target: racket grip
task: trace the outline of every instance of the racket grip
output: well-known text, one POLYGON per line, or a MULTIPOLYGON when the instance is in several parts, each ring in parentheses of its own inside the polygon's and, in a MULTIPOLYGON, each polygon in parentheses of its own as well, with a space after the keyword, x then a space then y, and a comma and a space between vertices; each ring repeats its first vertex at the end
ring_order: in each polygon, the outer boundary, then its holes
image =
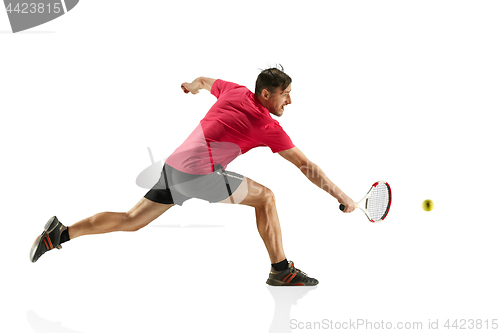
POLYGON ((341 204, 340 203, 339 209, 342 211, 344 211, 345 207, 345 205, 341 204))

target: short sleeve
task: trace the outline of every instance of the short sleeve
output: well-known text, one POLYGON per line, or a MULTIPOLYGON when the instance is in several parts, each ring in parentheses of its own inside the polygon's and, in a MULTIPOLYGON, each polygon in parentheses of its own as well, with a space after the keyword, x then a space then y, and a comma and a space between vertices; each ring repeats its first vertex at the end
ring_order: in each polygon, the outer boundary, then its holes
POLYGON ((240 87, 240 85, 230 82, 217 79, 212 85, 211 90, 211 94, 218 98, 223 94, 228 91, 234 89, 238 87, 240 87))
POLYGON ((266 130, 263 139, 263 144, 269 147, 272 151, 274 153, 290 149, 295 147, 295 146, 290 138, 276 120, 275 122, 269 125, 266 130))

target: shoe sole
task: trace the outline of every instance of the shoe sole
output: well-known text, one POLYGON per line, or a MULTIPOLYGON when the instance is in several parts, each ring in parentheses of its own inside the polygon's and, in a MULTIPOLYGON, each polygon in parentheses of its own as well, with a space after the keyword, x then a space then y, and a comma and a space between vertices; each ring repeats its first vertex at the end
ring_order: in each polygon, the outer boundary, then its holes
POLYGON ((310 287, 315 286, 318 284, 307 285, 302 283, 292 284, 294 285, 284 283, 284 282, 277 280, 272 280, 268 279, 265 283, 271 286, 305 286, 310 287))
POLYGON ((32 246, 30 253, 30 261, 34 263, 35 262, 33 258, 40 244, 40 243, 46 235, 54 230, 57 226, 59 222, 56 218, 56 216, 53 216, 53 217, 49 219, 44 228, 44 230, 40 236, 36 239, 32 246))

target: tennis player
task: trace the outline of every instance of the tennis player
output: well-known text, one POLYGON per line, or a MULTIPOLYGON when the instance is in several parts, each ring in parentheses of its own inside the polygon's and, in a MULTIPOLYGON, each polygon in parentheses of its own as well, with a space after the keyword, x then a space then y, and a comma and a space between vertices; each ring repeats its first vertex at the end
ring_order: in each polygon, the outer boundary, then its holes
POLYGON ((144 227, 175 205, 181 206, 187 200, 194 198, 202 199, 213 203, 239 204, 254 207, 258 231, 267 249, 271 263, 271 271, 266 283, 275 286, 312 286, 318 284, 318 280, 308 276, 288 261, 283 248, 281 231, 273 191, 254 181, 237 173, 226 170, 227 165, 237 157, 256 147, 266 146, 299 168, 309 180, 346 206, 344 212, 349 213, 355 209, 355 203, 333 183, 317 165, 312 162, 297 148, 278 122, 271 115, 282 117, 285 106, 291 104, 291 79, 281 67, 263 70, 258 76, 254 93, 244 86, 218 79, 200 77, 189 83, 184 83, 180 86, 185 93, 198 94, 201 88, 207 90, 218 99, 189 137, 167 158, 158 181, 134 207, 127 212, 102 212, 66 227, 54 215, 46 224, 43 232, 35 241, 30 252, 30 261, 35 262, 46 252, 55 248, 61 248, 62 243, 84 235, 99 234, 117 231, 136 231, 144 227))

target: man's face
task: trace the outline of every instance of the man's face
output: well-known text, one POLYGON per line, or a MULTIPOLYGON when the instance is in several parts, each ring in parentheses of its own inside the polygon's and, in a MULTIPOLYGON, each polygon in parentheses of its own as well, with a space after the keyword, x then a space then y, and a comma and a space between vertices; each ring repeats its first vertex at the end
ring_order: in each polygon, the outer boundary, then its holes
POLYGON ((277 88, 275 92, 272 95, 266 88, 262 93, 267 105, 263 105, 269 110, 269 112, 279 117, 281 117, 284 111, 284 107, 289 104, 291 104, 291 99, 290 95, 291 89, 291 84, 284 90, 280 89, 282 88, 277 88))

